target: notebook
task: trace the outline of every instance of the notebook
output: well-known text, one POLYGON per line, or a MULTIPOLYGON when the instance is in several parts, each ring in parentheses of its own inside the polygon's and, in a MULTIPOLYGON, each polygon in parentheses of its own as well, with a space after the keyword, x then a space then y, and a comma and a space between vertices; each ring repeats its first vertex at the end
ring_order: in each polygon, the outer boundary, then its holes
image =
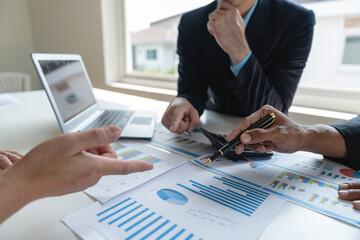
POLYGON ((102 109, 99 105, 93 93, 91 82, 82 59, 80 55, 72 54, 42 54, 34 53, 30 56, 51 104, 61 129, 64 133, 88 130, 101 126, 116 125, 122 129, 121 137, 142 138, 151 138, 154 132, 156 120, 156 113, 151 111, 139 111, 102 109))

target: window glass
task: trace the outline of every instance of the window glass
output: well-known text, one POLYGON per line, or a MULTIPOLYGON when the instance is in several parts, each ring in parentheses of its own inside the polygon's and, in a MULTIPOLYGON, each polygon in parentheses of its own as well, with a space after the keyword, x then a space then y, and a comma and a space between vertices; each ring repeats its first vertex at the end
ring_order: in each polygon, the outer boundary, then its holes
MULTIPOLYGON (((343 88, 360 90, 360 53, 360 1, 355 1, 358 6, 354 6, 354 1, 348 0, 341 1, 321 0, 292 0, 315 12, 316 20, 312 48, 302 76, 299 85, 301 87, 328 88, 336 89, 343 88), (343 67, 351 65, 351 69, 343 67)), ((155 77, 161 75, 177 77, 177 66, 179 61, 176 52, 176 44, 178 32, 178 24, 183 13, 211 3, 212 0, 129 0, 125 0, 126 14, 126 31, 129 41, 128 46, 131 50, 131 61, 127 61, 127 69, 131 69, 129 73, 153 73, 155 77)))
POLYGON ((132 72, 141 73, 147 73, 160 74, 172 76, 176 76, 177 72, 178 58, 176 52, 176 45, 178 32, 177 27, 183 13, 188 11, 205 5, 213 1, 210 0, 150 0, 126 0, 126 30, 129 35, 132 61, 130 61, 132 72))
POLYGON ((157 58, 157 54, 156 50, 147 50, 147 59, 150 60, 156 60, 157 58))
POLYGON ((345 42, 344 53, 342 63, 345 64, 355 64, 360 65, 360 35, 358 36, 349 36, 347 37, 345 42))

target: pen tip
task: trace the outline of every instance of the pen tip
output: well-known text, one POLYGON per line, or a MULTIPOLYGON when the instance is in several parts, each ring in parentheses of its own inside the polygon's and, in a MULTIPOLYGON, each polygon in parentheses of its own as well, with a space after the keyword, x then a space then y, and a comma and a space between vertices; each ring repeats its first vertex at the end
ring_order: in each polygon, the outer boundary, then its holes
POLYGON ((204 162, 204 166, 205 165, 211 162, 211 159, 209 158, 204 162))

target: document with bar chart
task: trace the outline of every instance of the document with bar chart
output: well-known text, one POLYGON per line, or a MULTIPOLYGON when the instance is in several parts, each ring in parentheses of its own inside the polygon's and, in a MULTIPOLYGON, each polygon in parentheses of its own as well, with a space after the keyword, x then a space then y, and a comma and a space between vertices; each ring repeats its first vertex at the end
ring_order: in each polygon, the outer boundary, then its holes
POLYGON ((216 150, 211 144, 209 140, 197 129, 189 136, 182 134, 181 135, 174 133, 172 133, 161 124, 157 124, 154 135, 149 141, 153 144, 158 146, 184 155, 190 157, 198 157, 200 156, 216 150))
POLYGON ((335 162, 325 159, 320 155, 305 153, 285 154, 275 153, 271 159, 266 160, 259 158, 246 158, 239 161, 231 161, 224 159, 220 159, 205 166, 202 163, 206 160, 208 156, 199 157, 198 159, 193 160, 194 163, 209 170, 230 178, 238 182, 247 183, 255 187, 321 213, 350 223, 360 227, 360 211, 354 210, 350 201, 344 201, 338 198, 338 186, 340 183, 356 181, 360 179, 360 173, 335 162))
POLYGON ((205 170, 190 163, 165 174, 163 178, 157 178, 102 205, 98 202, 86 207, 63 218, 62 221, 77 234, 84 239, 212 239, 257 239, 276 215, 285 201, 257 188, 205 170))
POLYGON ((153 164, 154 168, 150 171, 128 174, 130 175, 111 175, 102 177, 97 184, 85 190, 85 192, 100 201, 104 202, 122 193, 140 185, 147 181, 183 164, 189 162, 189 159, 177 154, 165 151, 149 144, 145 142, 139 142, 132 140, 124 140, 113 143, 112 145, 117 155, 119 160, 130 160, 145 161, 153 164))

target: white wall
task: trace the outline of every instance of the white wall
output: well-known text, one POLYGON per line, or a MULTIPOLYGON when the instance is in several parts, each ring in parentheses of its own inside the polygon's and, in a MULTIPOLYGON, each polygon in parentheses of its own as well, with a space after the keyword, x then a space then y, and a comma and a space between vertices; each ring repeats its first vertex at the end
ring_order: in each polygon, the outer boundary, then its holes
POLYGON ((34 48, 36 52, 55 53, 72 53, 81 54, 92 82, 95 87, 102 87, 105 85, 104 76, 104 63, 101 10, 101 0, 29 0, 29 9, 32 27, 33 35, 34 48))
MULTIPOLYGON (((360 89, 360 66, 356 69, 344 68, 341 64, 343 56, 343 51, 347 29, 344 28, 345 22, 345 16, 333 16, 327 17, 323 16, 316 19, 317 22, 315 26, 312 49, 305 69, 301 79, 300 85, 305 86, 344 88, 347 86, 351 86, 360 89)), ((360 15, 360 7, 359 9, 359 17, 360 15)))
POLYGON ((32 78, 32 89, 43 89, 29 57, 31 52, 58 53, 77 53, 82 55, 90 77, 94 86, 99 87, 104 87, 104 61, 101 12, 101 0, 96 0, 0 0, 0 71, 18 71, 31 74, 32 78))
POLYGON ((31 74, 32 80, 32 89, 40 89, 41 85, 38 79, 35 71, 30 59, 29 55, 34 51, 34 47, 32 35, 32 31, 30 21, 30 17, 28 9, 28 0, 0 0, 0 71, 13 71, 31 74))

